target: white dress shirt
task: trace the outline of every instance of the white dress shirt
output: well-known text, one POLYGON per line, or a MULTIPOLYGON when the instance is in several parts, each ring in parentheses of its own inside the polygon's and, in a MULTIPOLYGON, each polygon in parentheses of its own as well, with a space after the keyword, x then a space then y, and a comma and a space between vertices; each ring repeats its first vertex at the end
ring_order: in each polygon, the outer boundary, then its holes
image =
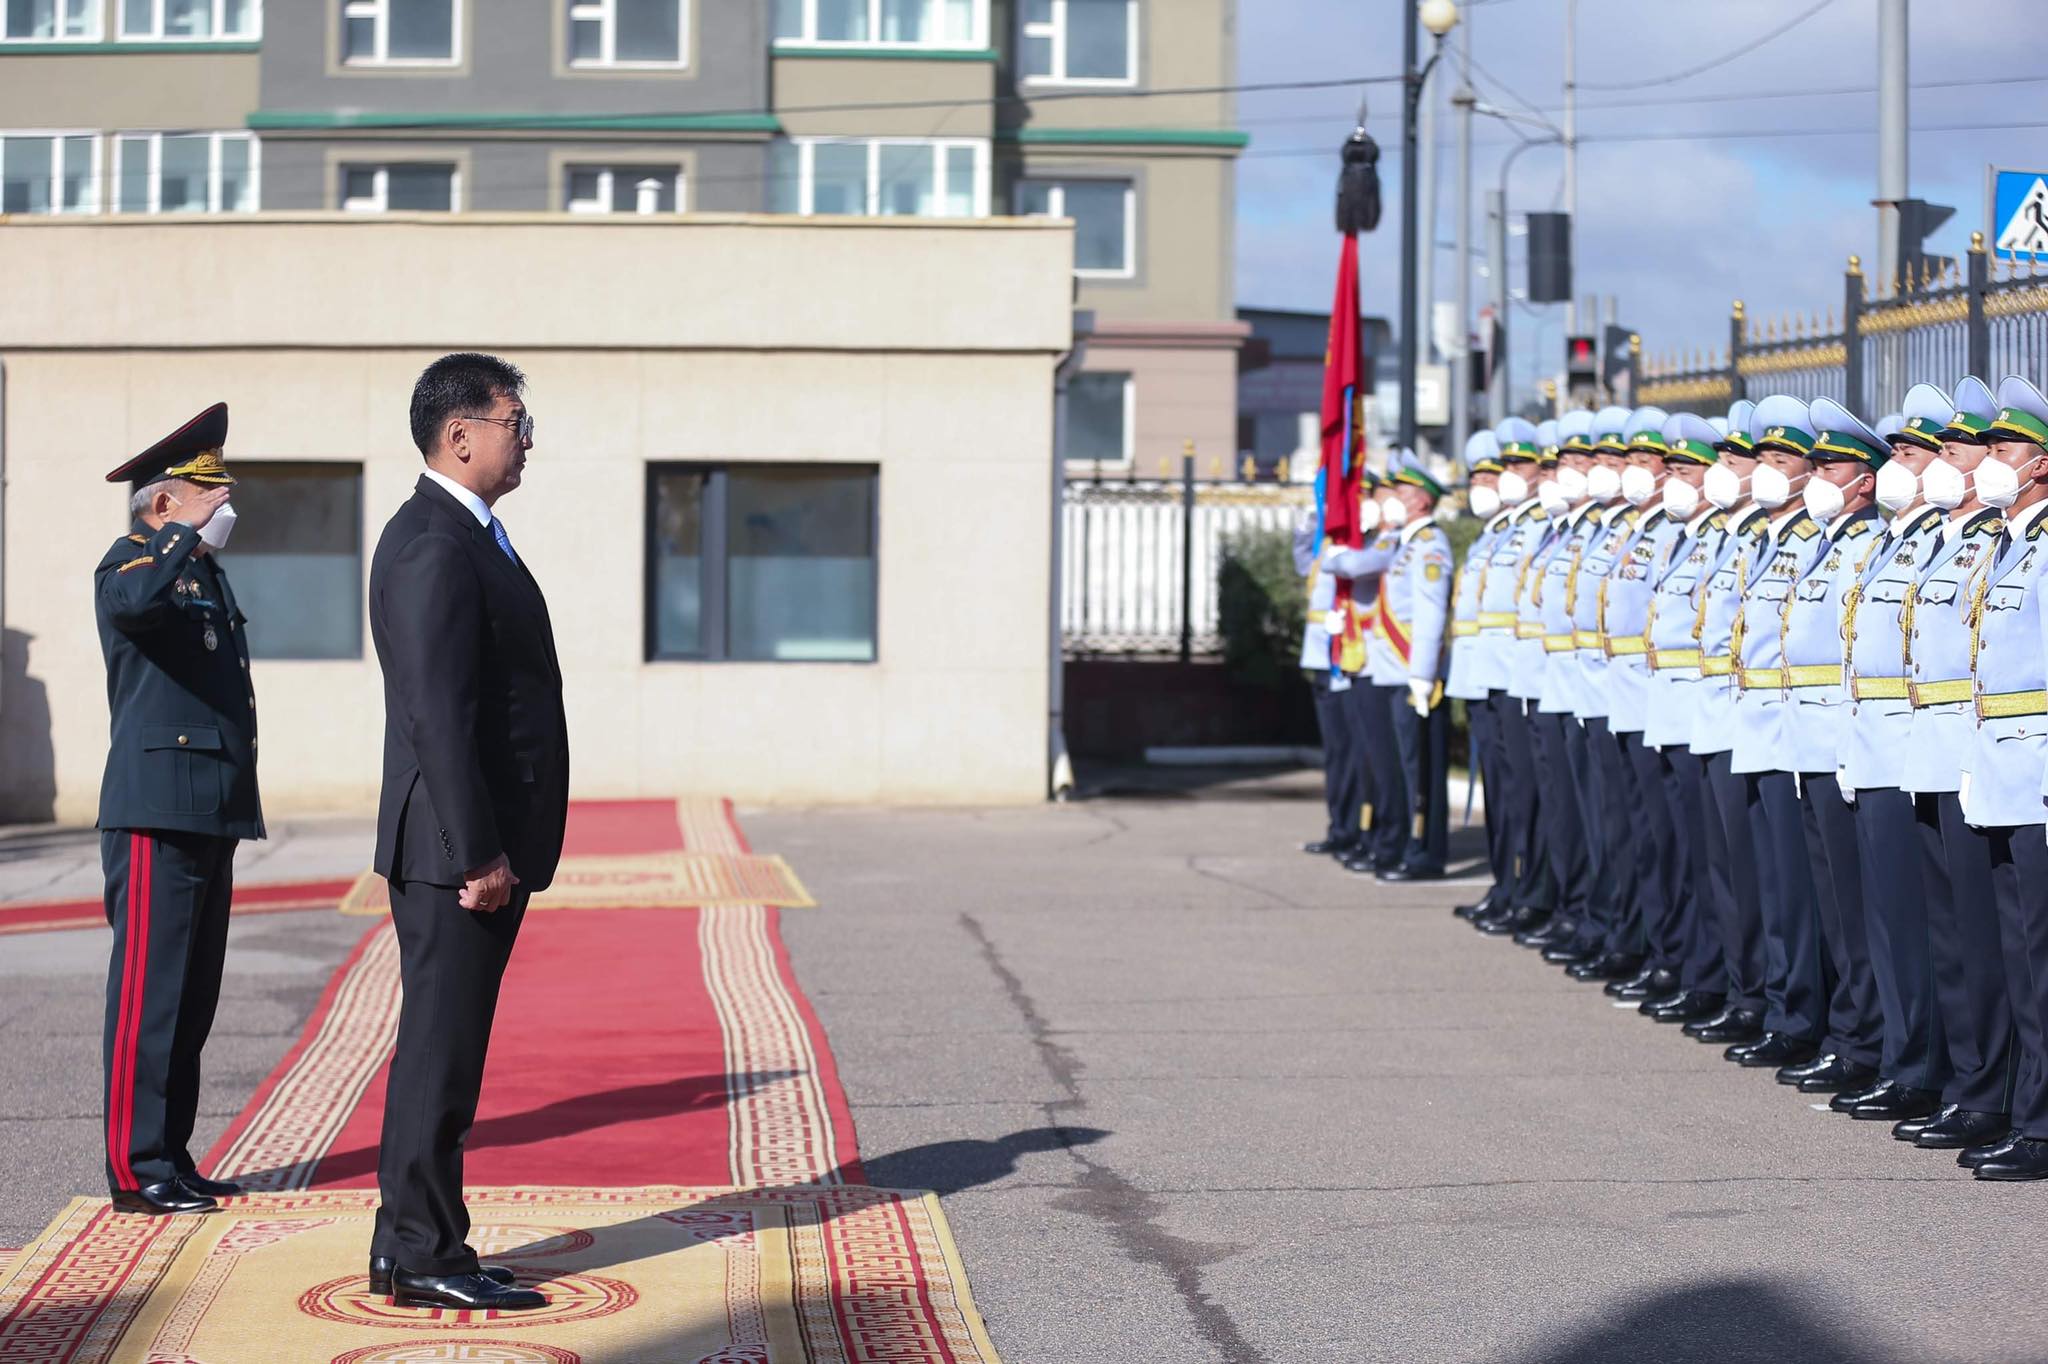
POLYGON ((424 471, 426 477, 434 481, 465 507, 477 520, 479 524, 488 528, 494 519, 492 509, 476 493, 434 469, 429 468, 424 471))

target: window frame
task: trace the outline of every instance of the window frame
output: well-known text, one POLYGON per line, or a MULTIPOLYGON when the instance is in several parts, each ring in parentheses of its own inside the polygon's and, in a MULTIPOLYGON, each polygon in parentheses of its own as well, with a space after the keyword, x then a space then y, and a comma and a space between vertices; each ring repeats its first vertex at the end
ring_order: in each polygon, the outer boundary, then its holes
POLYGON ((971 147, 975 154, 975 180, 972 211, 963 218, 953 214, 930 215, 933 220, 985 219, 991 216, 991 143, 988 139, 836 136, 799 136, 785 139, 798 153, 797 194, 798 205, 794 216, 841 216, 880 217, 881 181, 881 149, 885 146, 916 146, 930 149, 934 164, 934 182, 942 199, 947 181, 947 152, 971 147), (856 215, 819 215, 815 209, 815 151, 820 145, 864 145, 867 150, 864 213, 856 215))
POLYGON ((1134 280, 1138 277, 1137 182, 1135 178, 1119 176, 1058 176, 1024 173, 1012 185, 1012 206, 1019 206, 1026 185, 1042 186, 1048 189, 1053 207, 1048 213, 1023 216, 1054 218, 1069 218, 1065 211, 1065 192, 1068 186, 1076 184, 1120 184, 1124 190, 1124 245, 1125 265, 1120 269, 1082 268, 1077 263, 1073 272, 1076 278, 1090 280, 1134 280))
POLYGON ((336 0, 330 12, 330 24, 338 66, 345 70, 370 69, 422 69, 437 70, 461 67, 464 63, 464 47, 467 38, 465 0, 448 0, 451 10, 450 54, 445 58, 389 57, 390 8, 394 0, 336 0), (350 56, 346 49, 348 20, 366 18, 373 20, 375 55, 368 57, 350 56))
POLYGON ((91 167, 88 179, 88 204, 76 209, 55 207, 43 214, 30 213, 21 215, 27 217, 73 217, 99 215, 106 212, 105 135, 99 129, 78 129, 0 128, 0 162, 4 162, 4 145, 8 139, 52 138, 50 170, 53 191, 62 178, 61 139, 86 138, 91 149, 91 167))
POLYGON ((263 24, 262 0, 250 0, 251 27, 245 31, 230 32, 224 29, 229 0, 209 0, 213 18, 212 31, 203 36, 187 36, 168 33, 164 27, 168 0, 151 0, 152 28, 149 32, 130 32, 127 27, 127 6, 124 0, 111 0, 118 10, 116 22, 116 42, 184 43, 255 42, 261 39, 263 24))
MULTIPOLYGON (((833 51, 921 52, 928 51, 975 51, 987 49, 990 43, 991 19, 991 0, 973 0, 973 32, 969 40, 939 40, 910 42, 878 38, 862 39, 827 39, 818 37, 818 0, 798 0, 802 8, 802 24, 806 36, 786 37, 774 33, 771 15, 771 44, 782 48, 833 51)), ((880 33, 882 0, 864 0, 868 7, 870 33, 880 33)))
POLYGON ((1139 18, 1140 0, 1124 0, 1127 15, 1128 73, 1125 77, 1073 77, 1066 75, 1068 34, 1068 0, 1050 0, 1053 17, 1047 22, 1026 21, 1023 3, 1018 3, 1018 69, 1020 83, 1027 86, 1048 86, 1114 88, 1131 88, 1139 84, 1141 27, 1139 18), (1023 72, 1024 39, 1038 37, 1049 39, 1051 46, 1052 71, 1042 76, 1023 72))
POLYGON ((620 172, 642 172, 635 179, 672 169, 675 208, 671 211, 677 215, 688 212, 687 195, 689 172, 687 166, 665 162, 637 166, 629 161, 563 160, 560 173, 560 211, 579 216, 666 216, 661 214, 643 215, 634 210, 621 210, 611 207, 615 186, 613 178, 620 172), (603 206, 578 207, 578 202, 570 197, 574 174, 595 170, 602 178, 603 206))
POLYGON ((678 8, 678 57, 672 61, 622 60, 616 57, 618 0, 564 0, 560 13, 559 25, 563 67, 567 72, 650 71, 686 71, 692 68, 693 0, 667 0, 678 8), (573 55, 573 24, 593 20, 601 24, 601 45, 612 54, 598 59, 580 59, 573 55), (596 11, 587 15, 578 11, 596 11))
MULTIPOLYGON (((1098 460, 1091 457, 1070 455, 1062 451, 1060 457, 1063 464, 1069 467, 1093 468, 1098 466, 1119 470, 1131 467, 1136 459, 1135 386, 1136 372, 1129 370, 1088 370, 1084 368, 1076 378, 1086 375, 1098 376, 1122 375, 1122 411, 1121 454, 1116 460, 1098 460)), ((1068 392, 1068 400, 1071 404, 1071 386, 1068 392)), ((1070 422, 1066 433, 1071 434, 1070 422)))
POLYGON ((411 212, 443 212, 443 210, 394 210, 389 207, 389 171, 396 166, 447 166, 450 170, 450 207, 444 211, 452 214, 463 212, 464 165, 461 159, 453 157, 423 156, 417 158, 339 159, 335 161, 334 200, 337 211, 368 214, 382 214, 396 211, 411 212), (354 202, 346 196, 347 175, 352 170, 370 169, 376 173, 374 203, 365 207, 349 207, 354 202))
POLYGON ((882 636, 881 465, 873 463, 678 460, 648 462, 645 467, 643 531, 643 634, 642 663, 787 667, 872 667, 880 665, 882 636), (865 659, 775 659, 735 658, 730 653, 729 603, 728 480, 731 474, 766 470, 826 471, 864 474, 872 484, 868 533, 874 561, 872 617, 875 629, 870 656, 865 659), (660 651, 657 535, 658 489, 661 477, 676 474, 704 476, 701 558, 700 651, 687 653, 660 651))
MULTIPOLYGON (((87 0, 87 28, 85 32, 73 34, 60 32, 48 38, 31 35, 18 36, 6 34, 4 27, 4 10, 0 10, 0 43, 10 47, 57 44, 97 43, 103 41, 105 32, 105 0, 87 0)), ((61 30, 66 0, 57 0, 57 13, 61 30)))
POLYGON ((115 132, 110 134, 114 156, 110 181, 113 191, 111 212, 117 215, 137 214, 154 215, 167 211, 161 207, 161 163, 163 139, 168 136, 204 136, 209 137, 208 204, 205 215, 253 212, 261 211, 261 139, 248 131, 192 129, 142 132, 115 132), (249 175, 252 203, 249 209, 229 209, 222 207, 223 178, 222 165, 224 142, 233 139, 249 144, 249 175), (127 145, 139 140, 147 142, 146 208, 128 209, 119 203, 127 145))
MULTIPOLYGON (((359 663, 367 658, 371 643, 365 599, 372 548, 367 542, 369 507, 369 461, 358 459, 265 458, 241 462, 245 477, 261 478, 264 471, 281 467, 345 471, 353 474, 356 490, 353 557, 356 561, 354 595, 357 606, 354 629, 354 653, 325 654, 266 654, 257 652, 253 640, 262 638, 261 619, 253 622, 259 627, 252 637, 251 660, 256 665, 317 665, 359 663)), ((223 559, 234 564, 237 551, 223 550, 223 559)), ((246 560, 250 557, 247 549, 239 552, 246 560)), ((262 558, 260 550, 254 557, 262 558)))

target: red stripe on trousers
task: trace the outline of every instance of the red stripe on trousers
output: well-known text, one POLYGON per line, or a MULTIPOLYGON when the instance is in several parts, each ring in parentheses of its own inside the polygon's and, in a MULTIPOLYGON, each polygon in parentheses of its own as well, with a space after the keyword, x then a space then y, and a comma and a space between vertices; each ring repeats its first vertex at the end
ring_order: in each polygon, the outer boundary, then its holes
POLYGON ((127 948, 115 1048, 115 1085, 110 1095, 109 1122, 114 1140, 110 1155, 117 1185, 129 1191, 140 1186, 129 1161, 133 1129, 134 1081, 143 998, 145 990, 151 893, 153 844, 145 834, 132 833, 129 875, 129 912, 127 948))

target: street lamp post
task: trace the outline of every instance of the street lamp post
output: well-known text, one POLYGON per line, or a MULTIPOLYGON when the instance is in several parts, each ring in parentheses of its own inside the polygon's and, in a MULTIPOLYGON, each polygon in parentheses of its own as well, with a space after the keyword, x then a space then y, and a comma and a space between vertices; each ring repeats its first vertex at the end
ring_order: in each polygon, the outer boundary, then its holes
POLYGON ((1456 0, 1406 0, 1404 31, 1404 99, 1403 118, 1401 290, 1399 372, 1400 407, 1399 444, 1412 449, 1416 440, 1416 396, 1418 345, 1415 323, 1418 285, 1419 164, 1417 114, 1424 85, 1441 52, 1441 40, 1459 21, 1456 0), (1418 67, 1418 24, 1428 27, 1436 44, 1427 64, 1418 67))

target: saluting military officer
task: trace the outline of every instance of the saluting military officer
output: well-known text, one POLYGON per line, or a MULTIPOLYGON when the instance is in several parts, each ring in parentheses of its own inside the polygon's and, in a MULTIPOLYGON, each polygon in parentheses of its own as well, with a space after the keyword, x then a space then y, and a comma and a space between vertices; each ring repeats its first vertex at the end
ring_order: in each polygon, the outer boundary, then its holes
POLYGON ((229 499, 234 480, 221 458, 229 426, 226 404, 216 404, 107 475, 107 481, 130 484, 131 530, 108 549, 95 573, 97 626, 107 673, 111 734, 98 815, 108 920, 114 929, 104 1013, 105 1153, 113 1205, 119 1211, 158 1214, 211 1211, 240 1188, 199 1174, 188 1148, 199 1098, 201 1052, 213 1021, 223 968, 237 841, 265 836, 256 781, 256 718, 244 621, 215 550, 225 546, 234 516, 229 499))
POLYGON ((1398 859, 1402 834, 1390 811, 1405 802, 1397 744, 1392 728, 1391 691, 1404 689, 1379 686, 1378 618, 1384 571, 1397 548, 1396 529, 1387 523, 1391 491, 1385 481, 1366 471, 1360 505, 1361 548, 1333 549, 1326 562, 1348 589, 1348 601, 1339 616, 1332 616, 1340 638, 1335 650, 1343 677, 1343 712, 1351 728, 1353 759, 1360 764, 1365 800, 1361 808, 1361 834, 1355 846, 1338 860, 1352 873, 1374 873, 1398 859))
POLYGON ((1896 1136, 1909 1141, 1943 1106, 1942 1093, 1952 1074, 1930 956, 1929 915, 1951 897, 1938 840, 1924 840, 1915 825, 1922 815, 1931 824, 1938 819, 1933 796, 1918 799, 1902 788, 1906 739, 1912 716, 1905 665, 1904 604, 1916 578, 1942 542, 1943 511, 1923 499, 1920 474, 1938 455, 1956 404, 1944 390, 1920 383, 1905 395, 1901 428, 1888 438, 1892 456, 1876 473, 1876 501, 1892 517, 1845 594, 1842 630, 1850 707, 1847 723, 1838 735, 1839 785, 1853 805, 1865 898, 1865 930, 1883 1026, 1877 1084, 1837 1092, 1829 1107, 1859 1120, 1892 1122, 1896 1136))
POLYGON ((1390 478, 1400 525, 1398 549, 1382 580, 1380 638, 1405 667, 1404 694, 1394 699, 1393 724, 1399 748, 1406 801, 1400 813, 1408 834, 1398 862, 1378 875, 1384 883, 1432 879, 1443 876, 1447 857, 1448 821, 1447 771, 1449 718, 1443 695, 1453 565, 1450 539, 1435 521, 1435 509, 1444 489, 1412 452, 1390 478))
POLYGON ((1485 793, 1484 823, 1492 884, 1476 901, 1455 907, 1457 916, 1471 921, 1510 901, 1516 873, 1505 799, 1500 721, 1493 710, 1492 697, 1505 684, 1506 662, 1500 646, 1507 641, 1498 633, 1482 633, 1480 618, 1492 554, 1507 530, 1512 510, 1503 508, 1497 481, 1502 471, 1498 441, 1491 431, 1472 432, 1464 450, 1468 510, 1482 525, 1456 573, 1452 610, 1450 663, 1444 689, 1445 698, 1465 701, 1472 761, 1481 778, 1485 793))
POLYGON ((1971 616, 1976 664, 1976 731, 1965 766, 1964 814, 1989 840, 2008 987, 2019 1047, 2010 1134, 1987 1148, 1968 1148, 1959 1159, 1973 1164, 1978 1179, 2008 1181, 2048 1179, 2048 833, 2043 824, 2044 796, 2048 796, 2048 615, 2043 609, 2043 574, 2048 564, 2048 399, 2027 380, 2014 376, 2001 382, 1997 396, 2001 411, 1987 434, 1992 444, 1973 476, 1980 501, 2007 514, 2007 533, 1972 595, 1971 616))

